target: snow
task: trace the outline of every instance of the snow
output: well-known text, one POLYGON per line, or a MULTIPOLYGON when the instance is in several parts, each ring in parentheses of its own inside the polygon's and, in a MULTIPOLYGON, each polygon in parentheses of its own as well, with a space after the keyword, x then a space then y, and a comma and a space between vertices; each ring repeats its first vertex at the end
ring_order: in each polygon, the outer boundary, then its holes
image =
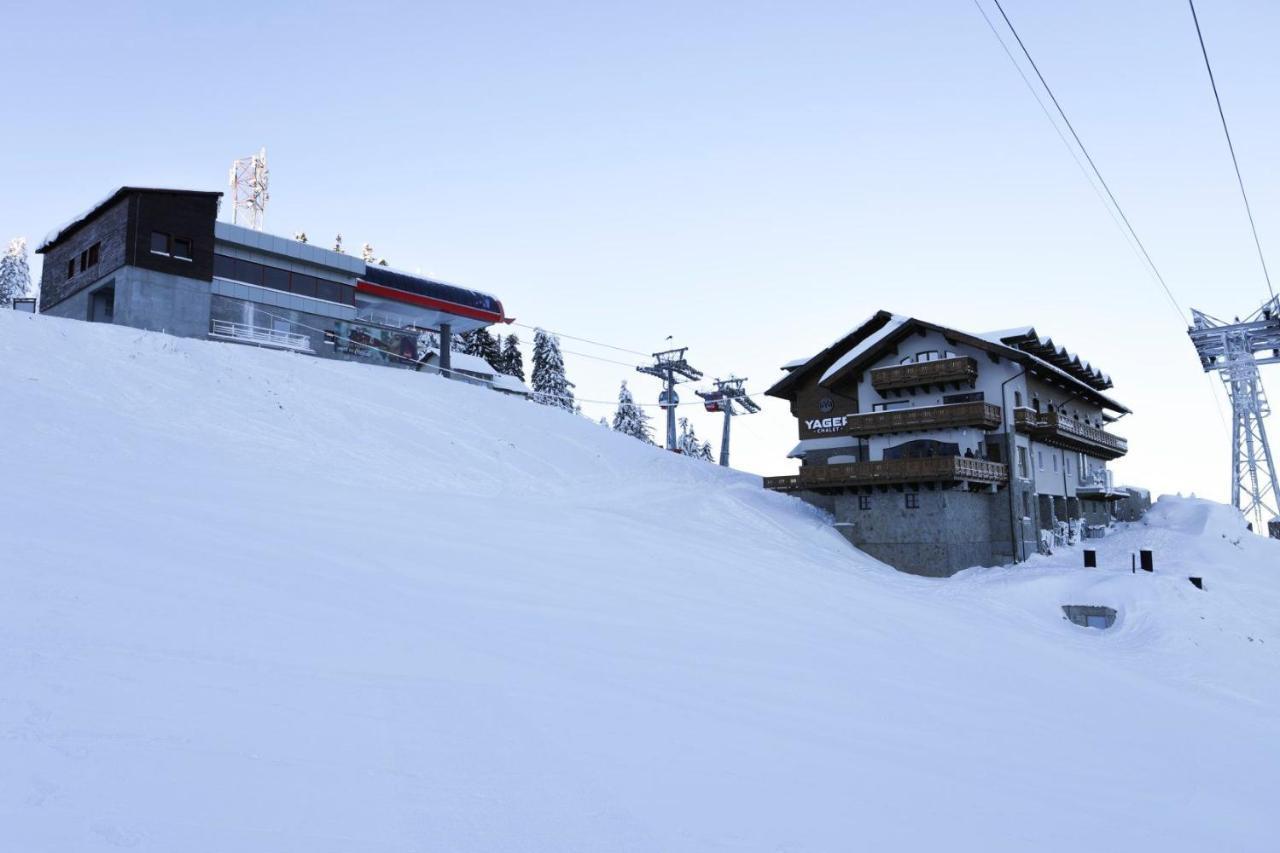
POLYGON ((821 377, 820 383, 824 383, 846 366, 866 352, 875 347, 879 342, 899 329, 904 324, 910 321, 910 318, 897 315, 892 315, 885 325, 852 348, 837 360, 821 377))
POLYGON ((849 436, 835 436, 833 437, 803 439, 798 442, 787 455, 787 458, 799 458, 812 451, 834 449, 858 446, 858 438, 849 436))
POLYGON ((788 371, 794 370, 806 364, 812 357, 800 357, 802 358, 793 359, 784 364, 780 368, 781 370, 788 371))
POLYGON ((491 382, 493 388, 511 393, 528 396, 531 392, 527 385, 516 377, 503 374, 495 374, 491 382))
POLYGON ((1147 518, 1092 546, 1101 568, 1085 571, 1077 548, 1015 568, 973 569, 943 581, 900 575, 851 549, 816 510, 760 488, 759 479, 649 447, 569 413, 431 375, 0 311, 0 428, 6 436, 0 493, 0 849, 19 851, 476 851, 1072 850, 1093 846, 1162 851, 1275 850, 1274 792, 1280 788, 1280 545, 1246 533, 1236 511, 1196 499, 1161 498, 1147 518), (1120 615, 1105 632, 1067 623, 1062 604, 1113 606, 1120 615), (1135 549, 1154 549, 1156 573, 1129 572, 1135 549))
MULTIPOLYGON (((1094 367, 1087 361, 1083 360, 1075 353, 1054 343, 1051 338, 1039 335, 1032 326, 1024 326, 990 332, 981 333, 975 336, 995 343, 1006 345, 1006 340, 1010 338, 1023 338, 1029 335, 1034 335, 1041 346, 1054 350, 1057 354, 1078 365, 1087 373, 1107 383, 1111 382, 1110 376, 1094 367)), ((1030 356, 1046 366, 1054 367, 1033 354, 1026 353, 1030 356)))
MULTIPOLYGON (((486 378, 491 378, 497 374, 496 369, 489 364, 485 359, 451 348, 450 357, 450 369, 474 373, 486 378)), ((427 350, 423 359, 437 366, 440 354, 438 349, 433 347, 427 350)))

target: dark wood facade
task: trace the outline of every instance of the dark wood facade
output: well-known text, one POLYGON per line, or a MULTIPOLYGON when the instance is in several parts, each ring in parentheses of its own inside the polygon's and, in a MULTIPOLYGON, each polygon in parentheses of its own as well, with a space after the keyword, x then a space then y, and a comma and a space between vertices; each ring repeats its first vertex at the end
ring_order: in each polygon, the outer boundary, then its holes
POLYGON ((96 281, 127 265, 210 282, 213 270, 214 229, 220 193, 124 187, 67 227, 36 251, 45 255, 41 278, 41 311, 48 310, 96 281), (153 251, 153 235, 166 235, 166 248, 164 252, 153 251))

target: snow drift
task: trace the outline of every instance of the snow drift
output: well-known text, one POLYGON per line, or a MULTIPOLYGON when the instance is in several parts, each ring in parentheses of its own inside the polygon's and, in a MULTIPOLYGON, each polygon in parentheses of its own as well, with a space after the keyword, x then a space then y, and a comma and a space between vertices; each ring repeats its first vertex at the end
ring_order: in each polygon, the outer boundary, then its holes
POLYGON ((562 412, 430 376, 53 319, 0 314, 0 688, 0 849, 29 852, 128 849, 155 851, 714 850, 1064 850, 1085 848, 1275 850, 1274 793, 1280 789, 1280 545, 1248 535, 1233 510, 1201 501, 1162 498, 1147 521, 1099 543, 1101 568, 1085 572, 1075 551, 1009 569, 974 569, 942 582, 898 574, 853 550, 800 501, 763 492, 756 478, 666 454, 562 412), (1068 624, 1062 604, 1110 605, 1120 616, 1106 632, 1068 624), (1140 546, 1156 550, 1156 574, 1130 574, 1129 555, 1140 546))

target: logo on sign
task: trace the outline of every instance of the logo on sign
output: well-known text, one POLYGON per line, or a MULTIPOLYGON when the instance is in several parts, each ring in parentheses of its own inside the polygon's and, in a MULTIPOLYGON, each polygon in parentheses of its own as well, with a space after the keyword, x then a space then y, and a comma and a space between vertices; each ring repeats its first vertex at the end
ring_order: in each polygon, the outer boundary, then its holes
POLYGON ((829 398, 825 398, 819 401, 818 407, 821 413, 828 414, 833 410, 834 406, 833 400, 829 398))

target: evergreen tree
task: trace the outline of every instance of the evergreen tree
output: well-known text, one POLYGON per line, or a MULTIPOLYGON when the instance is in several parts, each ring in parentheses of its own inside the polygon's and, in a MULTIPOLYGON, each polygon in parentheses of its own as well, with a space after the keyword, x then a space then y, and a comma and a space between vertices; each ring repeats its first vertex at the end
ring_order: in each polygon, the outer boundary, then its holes
POLYGON ((677 448, 685 455, 698 459, 709 461, 713 461, 713 454, 710 442, 701 442, 696 435, 696 431, 687 418, 679 418, 679 433, 677 441, 677 448))
POLYGON ((486 328, 481 328, 465 334, 466 342, 463 351, 468 354, 482 358, 496 370, 500 359, 499 344, 486 328))
POLYGON ((519 338, 514 333, 506 337, 502 342, 500 350, 500 364, 494 365, 499 372, 525 381, 525 373, 519 338))
POLYGON ((342 236, 340 233, 336 235, 335 242, 333 249, 334 252, 342 254, 345 254, 342 244, 342 236))
POLYGON ((648 414, 636 404, 625 380, 621 384, 618 396, 618 407, 613 417, 612 430, 631 436, 649 444, 653 444, 652 431, 648 414))
POLYGON ((362 260, 367 264, 373 263, 375 259, 375 254, 373 248, 370 243, 367 242, 362 245, 361 256, 362 260))
POLYGON ((31 279, 27 254, 27 243, 25 238, 19 237, 10 241, 4 253, 0 258, 0 307, 9 307, 15 299, 32 295, 31 279))
POLYGON ((572 392, 573 385, 567 380, 559 341, 556 336, 538 328, 534 337, 533 362, 531 377, 533 394, 531 399, 541 404, 561 408, 571 412, 576 410, 572 392))
POLYGON ((297 241, 304 244, 308 243, 308 239, 307 235, 305 231, 300 231, 295 233, 294 238, 297 241))

